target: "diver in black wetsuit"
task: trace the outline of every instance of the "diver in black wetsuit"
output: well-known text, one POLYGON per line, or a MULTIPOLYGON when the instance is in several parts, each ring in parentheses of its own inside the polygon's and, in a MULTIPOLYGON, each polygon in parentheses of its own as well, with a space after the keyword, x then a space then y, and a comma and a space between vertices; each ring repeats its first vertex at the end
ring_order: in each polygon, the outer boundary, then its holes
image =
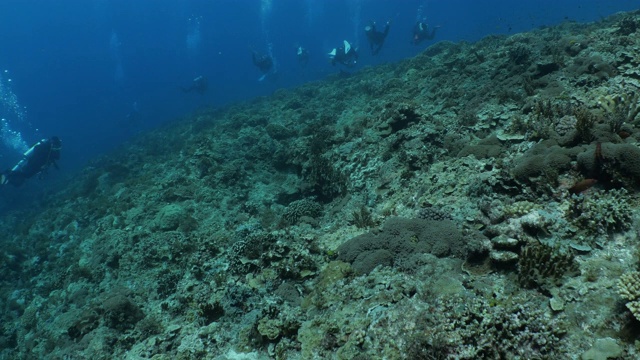
POLYGON ((347 67, 352 67, 356 65, 358 58, 358 54, 356 49, 352 47, 348 41, 344 40, 342 46, 333 49, 329 54, 331 60, 331 64, 335 66, 336 62, 347 67))
POLYGON ((390 26, 390 20, 385 25, 384 31, 378 31, 376 28, 376 24, 377 23, 373 22, 369 25, 365 27, 365 33, 367 37, 370 46, 371 52, 373 56, 377 55, 381 49, 387 36, 389 32, 390 26))
POLYGON ((198 94, 202 95, 207 91, 208 87, 207 79, 203 76, 199 76, 195 78, 194 78, 190 86, 185 88, 186 87, 181 88, 184 93, 189 93, 193 91, 197 92, 198 94))
POLYGON ((422 21, 418 21, 414 26, 413 31, 413 37, 412 42, 415 46, 419 44, 426 40, 432 40, 435 36, 436 30, 441 26, 435 26, 430 32, 427 24, 422 21))
POLYGON ((302 66, 306 66, 309 60, 309 53, 307 49, 301 46, 298 46, 296 56, 298 61, 302 66))
POLYGON ((266 74, 272 69, 273 65, 273 60, 270 55, 264 54, 260 54, 255 51, 252 51, 252 60, 254 65, 259 68, 262 73, 266 74))
POLYGON ((11 184, 17 187, 21 186, 25 180, 39 174, 46 173, 48 169, 52 164, 57 170, 58 168, 56 161, 60 159, 60 154, 62 143, 58 137, 54 136, 49 139, 43 139, 31 147, 24 155, 23 159, 11 169, 6 171, 0 175, 0 185, 11 184))

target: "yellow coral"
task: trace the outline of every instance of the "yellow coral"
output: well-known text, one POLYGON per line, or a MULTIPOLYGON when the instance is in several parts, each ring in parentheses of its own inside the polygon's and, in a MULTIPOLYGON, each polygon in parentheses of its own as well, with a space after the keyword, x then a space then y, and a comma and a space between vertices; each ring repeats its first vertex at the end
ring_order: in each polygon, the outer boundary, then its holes
POLYGON ((517 217, 525 215, 532 211, 536 208, 536 204, 528 201, 519 201, 505 207, 504 212, 506 216, 511 217, 517 217))
POLYGON ((620 278, 618 282, 618 291, 621 297, 622 297, 630 301, 626 303, 626 306, 631 312, 635 318, 640 320, 640 301, 637 299, 640 299, 640 272, 634 271, 629 273, 623 274, 620 278))
POLYGON ((640 272, 635 271, 629 273, 623 274, 620 278, 618 282, 618 291, 621 296, 626 299, 632 301, 637 300, 640 296, 640 272))

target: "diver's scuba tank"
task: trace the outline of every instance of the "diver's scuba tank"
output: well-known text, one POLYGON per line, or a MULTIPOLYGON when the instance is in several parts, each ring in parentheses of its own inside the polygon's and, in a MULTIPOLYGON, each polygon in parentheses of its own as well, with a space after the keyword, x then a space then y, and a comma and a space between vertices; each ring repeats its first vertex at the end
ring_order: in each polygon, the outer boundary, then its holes
POLYGON ((35 144, 23 154, 26 157, 30 156, 33 152, 36 147, 47 141, 46 139, 42 139, 35 144))
POLYGON ((27 160, 31 155, 34 151, 35 148, 40 145, 47 141, 46 139, 41 139, 23 154, 23 159, 18 162, 11 170, 12 171, 16 171, 21 168, 26 164, 27 160))

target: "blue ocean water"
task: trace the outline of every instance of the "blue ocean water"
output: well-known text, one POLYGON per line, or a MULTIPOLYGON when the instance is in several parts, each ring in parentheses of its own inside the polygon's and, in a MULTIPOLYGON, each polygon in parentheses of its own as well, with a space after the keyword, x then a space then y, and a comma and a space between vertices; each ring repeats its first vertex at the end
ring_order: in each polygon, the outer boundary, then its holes
POLYGON ((638 9, 638 0, 528 0, 518 1, 496 0, 137 0, 2 0, 0 4, 0 129, 0 169, 9 168, 19 160, 23 151, 40 138, 59 135, 64 143, 60 173, 50 175, 56 177, 75 171, 90 159, 111 149, 134 135, 148 130, 202 107, 216 106, 271 93, 276 90, 323 78, 338 72, 340 67, 329 64, 327 53, 346 39, 359 48, 361 55, 357 66, 349 71, 368 66, 396 61, 415 55, 437 41, 475 41, 489 34, 511 34, 566 21, 595 21, 612 13, 638 9), (370 21, 391 22, 391 30, 382 50, 376 57, 370 55, 363 29, 370 21), (411 30, 417 19, 439 27, 436 39, 414 46, 411 42, 411 30), (274 62, 273 74, 260 82, 261 72, 251 63, 251 49, 272 55, 274 62), (200 75, 209 82, 205 93, 180 91, 200 75), (308 48, 310 60, 304 67, 295 58, 297 46, 308 48))

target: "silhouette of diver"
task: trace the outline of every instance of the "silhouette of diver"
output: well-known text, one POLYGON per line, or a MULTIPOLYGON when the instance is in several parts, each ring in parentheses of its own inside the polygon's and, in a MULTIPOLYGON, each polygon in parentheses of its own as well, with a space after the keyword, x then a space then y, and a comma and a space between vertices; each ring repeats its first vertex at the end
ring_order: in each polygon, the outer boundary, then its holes
POLYGON ((435 36, 436 30, 441 26, 435 26, 429 33, 428 25, 422 21, 418 21, 414 26, 413 31, 413 37, 412 42, 415 46, 419 44, 426 40, 432 40, 435 36))
POLYGON ((254 65, 259 68, 262 73, 266 74, 272 69, 273 65, 273 60, 270 55, 257 53, 256 51, 252 51, 252 60, 254 65))
POLYGON ((36 175, 41 175, 47 172, 48 169, 52 164, 57 170, 58 168, 56 161, 60 159, 60 153, 62 146, 62 142, 56 135, 48 139, 42 139, 25 152, 22 160, 12 168, 4 172, 0 177, 0 185, 11 184, 17 187, 21 186, 25 180, 36 175))
POLYGON ((118 125, 124 127, 132 128, 136 126, 141 122, 142 116, 139 108, 138 101, 133 101, 130 112, 125 115, 125 117, 118 122, 118 125))
POLYGON ((356 65, 358 58, 358 54, 356 49, 352 47, 348 41, 344 40, 342 46, 333 49, 329 54, 331 60, 331 64, 335 66, 336 63, 340 63, 347 67, 352 67, 356 65))
POLYGON ((208 87, 207 79, 203 76, 199 76, 195 78, 194 78, 190 86, 181 88, 184 93, 190 93, 190 92, 194 91, 202 95, 207 91, 208 87))
POLYGON ((298 46, 296 55, 299 63, 304 66, 308 64, 309 58, 309 53, 307 49, 301 46, 298 46))
POLYGON ((383 31, 378 31, 376 28, 376 23, 371 21, 371 24, 365 27, 365 33, 369 43, 372 55, 374 56, 378 54, 382 47, 387 36, 389 32, 390 26, 390 21, 387 22, 383 31))

